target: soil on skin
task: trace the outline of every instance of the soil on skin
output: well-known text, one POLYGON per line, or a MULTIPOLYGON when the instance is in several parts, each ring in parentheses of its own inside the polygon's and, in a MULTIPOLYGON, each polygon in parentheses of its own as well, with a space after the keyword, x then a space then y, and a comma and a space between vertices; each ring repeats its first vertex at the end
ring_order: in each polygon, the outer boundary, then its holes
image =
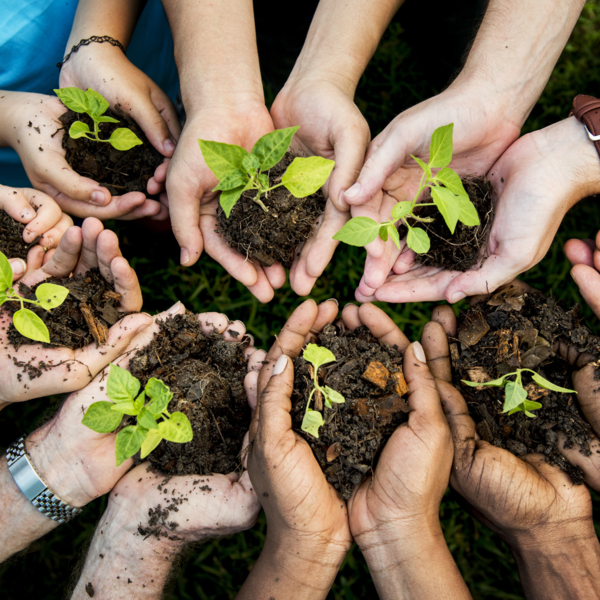
POLYGON ((308 441, 327 479, 340 494, 343 499, 348 499, 356 486, 360 485, 375 468, 380 452, 395 429, 408 418, 408 408, 405 396, 407 391, 402 371, 402 356, 397 349, 381 342, 372 336, 366 327, 360 327, 352 332, 342 326, 327 325, 314 343, 332 351, 337 360, 321 367, 318 372, 320 385, 326 385, 342 394, 347 401, 342 404, 332 404, 333 408, 321 407, 315 393, 310 408, 321 411, 326 424, 319 429, 319 439, 301 430, 307 399, 313 388, 312 365, 300 357, 294 359, 295 377, 292 405, 293 428, 308 441))
MULTIPOLYGON (((481 225, 474 227, 469 227, 458 221, 457 225, 453 236, 436 206, 424 207, 418 211, 418 217, 431 217, 435 220, 431 223, 410 222, 416 227, 424 229, 428 233, 431 244, 429 253, 416 255, 416 262, 424 266, 429 266, 464 272, 483 261, 480 255, 480 249, 486 247, 488 236, 494 217, 494 207, 492 201, 493 188, 488 180, 483 178, 462 178, 463 184, 471 200, 477 209, 481 225)), ((400 226, 399 231, 401 239, 406 236, 407 231, 405 226, 400 226)), ((426 193, 422 202, 431 202, 431 193, 426 193)))
MULTIPOLYGON (((256 194, 255 190, 245 192, 232 210, 228 220, 219 204, 217 214, 219 231, 223 234, 228 244, 242 254, 264 266, 270 266, 277 262, 290 269, 300 246, 306 241, 317 218, 321 216, 325 209, 325 199, 321 190, 305 198, 296 198, 283 185, 260 199, 268 207, 268 214, 252 199, 256 194)), ((269 180, 271 186, 280 182, 283 174, 295 157, 292 153, 288 152, 281 161, 269 170, 269 180)))
POLYGON ((227 474, 239 469, 243 439, 251 420, 244 385, 248 365, 243 353, 248 344, 248 338, 244 337, 235 342, 226 342, 218 332, 206 337, 195 315, 188 314, 172 317, 160 322, 160 330, 151 343, 138 352, 130 361, 130 372, 140 380, 143 388, 151 377, 162 380, 174 395, 168 407, 170 413, 180 411, 189 418, 193 431, 193 441, 183 444, 162 441, 148 457, 154 469, 166 475, 205 475, 214 473, 227 474))
POLYGON ((23 238, 23 233, 25 229, 25 225, 16 221, 10 216, 4 210, 0 209, 0 251, 8 258, 17 258, 26 259, 28 250, 39 241, 35 239, 31 244, 27 244, 23 238))
POLYGON ((458 338, 450 343, 454 384, 462 393, 477 424, 477 430, 481 438, 518 456, 530 453, 543 453, 549 463, 557 465, 571 476, 576 484, 583 483, 583 474, 580 468, 570 464, 557 450, 558 432, 563 431, 568 437, 565 447, 581 446, 583 455, 589 456, 593 431, 581 413, 576 395, 545 390, 536 385, 528 373, 523 373, 523 384, 529 392, 529 399, 540 402, 543 407, 533 412, 537 418, 529 418, 522 411, 511 415, 503 414, 504 389, 499 387, 469 387, 461 383, 461 379, 480 382, 492 380, 521 368, 532 369, 554 384, 572 390, 572 374, 575 369, 553 351, 559 341, 600 357, 600 341, 582 324, 577 305, 566 312, 553 298, 539 293, 526 293, 515 287, 511 286, 496 293, 487 300, 470 309, 459 321, 458 338))
POLYGON ((127 151, 116 150, 108 143, 92 141, 86 138, 73 139, 67 134, 73 121, 84 121, 93 131, 93 120, 86 115, 67 110, 60 118, 65 132, 63 136, 62 145, 66 152, 66 161, 78 174, 92 179, 108 189, 112 195, 117 196, 136 191, 147 194, 147 182, 154 174, 155 170, 163 161, 163 157, 151 144, 141 129, 133 119, 117 108, 107 110, 106 115, 119 119, 120 123, 100 123, 100 139, 108 139, 113 131, 120 127, 129 128, 143 141, 143 145, 138 145, 127 151))
MULTIPOLYGON (((69 288, 69 294, 63 304, 49 311, 31 304, 25 305, 42 319, 49 329, 51 344, 42 344, 46 347, 66 347, 72 349, 78 349, 94 342, 99 345, 106 343, 109 328, 124 315, 117 310, 121 297, 101 275, 97 268, 83 274, 64 279, 52 278, 47 279, 40 283, 52 283, 69 288)), ((8 332, 8 338, 17 350, 21 345, 36 344, 40 343, 23 336, 15 329, 11 321, 8 332)), ((36 300, 35 293, 37 285, 30 288, 20 283, 19 291, 26 298, 36 300)), ((3 305, 11 315, 20 308, 20 303, 10 302, 3 305)))

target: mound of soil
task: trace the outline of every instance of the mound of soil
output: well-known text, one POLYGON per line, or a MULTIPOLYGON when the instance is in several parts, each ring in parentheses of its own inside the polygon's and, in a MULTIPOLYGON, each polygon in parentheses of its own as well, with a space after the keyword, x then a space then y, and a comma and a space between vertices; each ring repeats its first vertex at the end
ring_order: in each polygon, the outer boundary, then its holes
POLYGON ((558 431, 567 434, 566 448, 581 444, 582 452, 589 457, 593 431, 581 413, 576 395, 546 390, 536 385, 528 373, 523 373, 523 383, 529 394, 529 399, 542 403, 542 407, 534 412, 537 418, 529 418, 522 411, 511 415, 502 412, 504 401, 504 389, 497 387, 469 387, 461 383, 461 379, 479 382, 489 381, 520 368, 532 369, 554 384, 573 390, 572 379, 573 367, 553 351, 561 341, 600 357, 600 341, 582 324, 577 305, 567 311, 552 298, 539 293, 524 293, 518 288, 511 286, 492 295, 488 301, 478 304, 460 318, 457 339, 450 344, 454 384, 465 397, 481 438, 518 456, 528 453, 543 453, 550 463, 557 465, 571 476, 576 484, 584 482, 581 469, 570 464, 557 450, 558 431))
POLYGON ((107 110, 106 115, 119 119, 119 123, 100 123, 100 139, 108 139, 113 131, 120 127, 129 128, 143 141, 143 145, 138 145, 127 151, 116 150, 108 143, 101 143, 85 138, 73 139, 67 134, 73 121, 84 121, 93 131, 93 120, 86 115, 67 110, 60 118, 65 131, 62 142, 68 164, 80 175, 91 178, 110 191, 111 195, 120 196, 126 193, 137 191, 146 194, 147 182, 154 174, 155 169, 163 162, 163 157, 151 144, 141 129, 133 119, 117 108, 107 110))
POLYGON ((375 468, 379 454, 398 425, 407 420, 408 407, 405 397, 407 388, 402 371, 402 355, 394 348, 374 338, 366 327, 360 327, 351 332, 343 326, 327 325, 315 343, 332 351, 337 360, 321 367, 318 372, 320 385, 326 385, 345 396, 345 403, 335 404, 329 410, 315 394, 311 402, 312 409, 321 411, 326 424, 319 429, 318 439, 301 430, 307 400, 313 388, 313 366, 301 357, 294 359, 295 377, 292 405, 293 428, 308 441, 327 479, 340 494, 343 499, 348 499, 354 490, 375 468))
POLYGON ((250 425, 250 412, 244 386, 247 364, 243 353, 249 342, 246 336, 235 342, 226 342, 218 332, 206 337, 195 314, 175 315, 159 323, 160 327, 152 342, 138 352, 130 361, 130 372, 142 382, 142 389, 151 377, 161 379, 174 395, 167 409, 171 413, 179 410, 189 418, 193 431, 193 441, 183 444, 174 443, 163 440, 148 457, 154 469, 165 475, 205 475, 215 473, 226 474, 237 470, 240 465, 240 455, 244 436, 250 425))
MULTIPOLYGON (((228 220, 219 204, 217 215, 219 231, 223 234, 228 244, 242 254, 264 266, 270 266, 278 262, 288 269, 292 266, 298 246, 306 241, 317 218, 322 215, 325 209, 325 199, 321 190, 305 198, 296 198, 283 185, 260 199, 268 207, 268 214, 252 199, 256 194, 255 190, 246 191, 234 207, 228 220)), ((282 176, 295 157, 292 153, 288 152, 281 161, 269 171, 270 186, 280 183, 282 176)))
MULTIPOLYGON (((121 297, 101 275, 98 269, 94 269, 84 274, 63 279, 53 278, 46 279, 41 283, 52 283, 69 288, 69 294, 63 304, 49 311, 31 304, 25 305, 42 319, 49 329, 51 344, 44 344, 45 347, 65 347, 73 349, 79 349, 93 342, 99 345, 106 343, 109 328, 124 315, 117 310, 121 297)), ((21 335, 11 322, 8 333, 8 339, 17 349, 23 345, 39 343, 21 335)), ((31 288, 19 283, 19 291, 26 298, 36 300, 35 293, 37 285, 31 288)), ((20 303, 10 302, 2 306, 11 314, 20 308, 20 303)))
POLYGON ((4 210, 0 209, 0 251, 8 258, 17 258, 26 259, 28 250, 37 243, 37 239, 29 245, 24 241, 23 236, 25 225, 16 221, 10 216, 4 210))
MULTIPOLYGON (((431 244, 429 253, 416 255, 416 262, 424 266, 431 266, 464 272, 482 261, 479 254, 481 248, 486 246, 488 234, 494 218, 494 209, 492 201, 493 188, 488 180, 483 178, 468 178, 462 178, 463 184, 479 215, 480 225, 475 227, 469 227, 460 222, 457 225, 453 236, 436 206, 426 206, 418 211, 418 217, 431 217, 435 220, 431 223, 424 223, 416 222, 414 226, 426 230, 429 236, 431 244)), ((406 236, 407 231, 405 226, 400 226, 399 231, 401 239, 406 236)), ((431 195, 428 190, 424 196, 423 202, 431 202, 431 195)))

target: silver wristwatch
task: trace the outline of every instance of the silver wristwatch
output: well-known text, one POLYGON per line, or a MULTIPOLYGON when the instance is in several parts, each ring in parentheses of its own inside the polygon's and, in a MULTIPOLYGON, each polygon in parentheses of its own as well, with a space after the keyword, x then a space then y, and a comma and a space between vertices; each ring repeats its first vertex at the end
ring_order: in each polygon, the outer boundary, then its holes
POLYGON ((16 484, 30 502, 44 515, 62 524, 67 522, 76 517, 82 512, 82 508, 72 507, 64 502, 51 491, 37 472, 33 463, 25 448, 25 438, 21 437, 9 446, 6 453, 8 468, 16 484))

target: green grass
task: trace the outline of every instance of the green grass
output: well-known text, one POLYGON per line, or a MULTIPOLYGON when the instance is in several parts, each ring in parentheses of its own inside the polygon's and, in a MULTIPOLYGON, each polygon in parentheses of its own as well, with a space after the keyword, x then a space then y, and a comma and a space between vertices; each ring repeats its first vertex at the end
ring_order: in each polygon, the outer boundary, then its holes
MULTIPOLYGON (((195 267, 185 269, 177 264, 178 250, 171 234, 156 235, 134 223, 112 225, 119 234, 124 252, 138 272, 143 289, 146 309, 150 312, 163 310, 179 299, 192 311, 217 310, 244 321, 258 344, 266 349, 300 299, 286 285, 269 305, 261 305, 217 264, 205 255, 195 267)), ((105 499, 100 499, 87 508, 77 520, 58 529, 0 567, 1 596, 6 600, 37 598, 56 600, 64 597, 67 582, 105 505, 105 499)), ((462 509, 458 495, 449 490, 442 505, 441 517, 446 539, 459 567, 475 598, 522 599, 523 594, 512 557, 501 540, 462 509)), ((413 50, 404 40, 399 22, 394 20, 361 81, 356 100, 375 135, 401 110, 438 92, 420 71, 413 57, 413 50)), ((266 531, 264 515, 251 531, 207 543, 186 556, 169 598, 183 600, 233 598, 259 555, 266 531)), ((567 116, 574 93, 597 90, 600 76, 600 58, 594 55, 600 35, 600 11, 598 2, 589 1, 545 91, 524 128, 530 130, 545 126, 567 116)), ((600 223, 599 210, 595 199, 581 203, 567 215, 547 256, 523 278, 533 285, 571 304, 581 300, 562 250, 564 242, 571 238, 594 237, 600 223)), ((364 262, 364 251, 342 245, 310 296, 319 301, 336 296, 341 306, 354 300, 354 291, 360 279, 364 262)), ((32 429, 59 405, 60 398, 38 400, 9 408, 0 413, 0 447, 4 447, 21 433, 32 429)), ((360 551, 355 546, 345 559, 329 598, 337 600, 350 600, 377 596, 360 551)), ((417 337, 433 308, 432 304, 381 305, 412 339, 417 337)), ((592 329, 598 331, 591 311, 585 305, 584 312, 592 329)), ((277 91, 269 87, 267 95, 272 101, 277 91)), ((598 499, 594 497, 594 511, 600 510, 598 499)))

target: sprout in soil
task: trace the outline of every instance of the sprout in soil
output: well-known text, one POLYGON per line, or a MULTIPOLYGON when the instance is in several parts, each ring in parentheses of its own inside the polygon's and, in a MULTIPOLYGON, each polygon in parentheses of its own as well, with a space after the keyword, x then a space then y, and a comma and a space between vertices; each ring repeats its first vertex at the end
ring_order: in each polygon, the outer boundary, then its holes
POLYGON ((319 405, 323 406, 321 398, 324 398, 325 406, 332 409, 332 403, 344 403, 345 399, 343 395, 329 387, 320 385, 318 379, 318 370, 323 365, 336 360, 335 355, 328 349, 320 347, 315 344, 308 344, 303 353, 303 358, 312 365, 314 386, 307 401, 306 410, 301 427, 302 430, 317 438, 319 437, 318 432, 319 428, 325 423, 321 413, 317 410, 310 409, 310 403, 314 394, 319 400, 319 405))
POLYGON ((530 369, 517 369, 517 371, 505 375, 498 379, 482 383, 460 380, 465 384, 472 387, 487 386, 505 388, 505 400, 502 412, 510 415, 520 411, 524 412, 527 417, 536 418, 530 411, 541 408, 542 404, 534 401, 528 400, 528 393, 522 384, 522 372, 530 372, 532 378, 538 386, 552 391, 566 393, 577 393, 576 391, 560 387, 550 382, 534 371, 530 369), (508 381, 505 379, 512 376, 516 376, 515 381, 508 381))
POLYGON ((268 196, 269 192, 283 185, 295 198, 303 198, 315 193, 326 181, 335 165, 334 161, 316 156, 306 158, 296 157, 281 178, 281 182, 270 187, 268 171, 282 159, 290 146, 293 137, 299 126, 274 131, 261 137, 256 143, 250 153, 240 146, 205 140, 198 140, 205 161, 219 182, 213 191, 221 191, 220 202, 227 218, 244 191, 249 190, 257 190, 253 200, 267 213, 268 209, 261 199, 261 195, 268 196))
POLYGON ((113 402, 101 401, 90 404, 81 422, 97 433, 110 433, 118 428, 124 415, 136 416, 137 425, 129 425, 120 430, 116 437, 116 462, 117 466, 141 450, 141 459, 149 455, 158 445, 162 439, 172 442, 183 443, 191 441, 193 436, 191 425, 187 416, 180 412, 168 413, 167 407, 173 396, 168 387, 161 381, 155 378, 151 378, 142 392, 138 394, 141 385, 139 380, 124 369, 111 363, 109 376, 107 382, 107 396, 113 402), (150 400, 147 404, 146 397, 150 400))
POLYGON ((49 331, 43 320, 34 312, 24 307, 24 303, 29 303, 43 308, 48 311, 61 305, 69 294, 69 290, 63 286, 47 283, 39 285, 36 290, 37 301, 24 298, 18 294, 12 286, 13 273, 9 262, 5 255, 0 252, 0 305, 10 301, 20 302, 21 308, 13 314, 13 325, 20 334, 35 341, 50 343, 49 331))
POLYGON ((469 227, 481 224, 477 211, 466 192, 458 174, 447 166, 451 162, 453 145, 452 136, 454 123, 450 123, 435 130, 432 136, 430 146, 430 159, 428 165, 416 157, 411 155, 423 172, 417 192, 413 200, 399 202, 393 207, 391 220, 381 223, 367 217, 356 217, 351 219, 335 234, 334 239, 355 246, 364 246, 373 241, 378 235, 383 241, 387 241, 389 236, 400 250, 400 238, 395 224, 400 220, 408 229, 406 241, 408 247, 418 254, 428 253, 430 246, 430 239, 425 230, 411 225, 409 219, 424 223, 430 223, 435 219, 418 217, 414 212, 418 199, 425 188, 430 187, 433 202, 419 204, 419 206, 437 206, 452 235, 459 220, 469 227), (431 169, 441 169, 434 175, 431 169))
POLYGON ((109 142, 115 150, 125 151, 143 143, 134 132, 127 128, 118 128, 113 131, 109 139, 100 139, 99 123, 119 123, 118 119, 104 115, 110 104, 102 95, 90 88, 86 91, 71 87, 69 88, 55 89, 54 91, 58 97, 67 108, 77 113, 86 113, 94 122, 94 131, 90 130, 88 125, 81 121, 74 121, 69 130, 70 138, 77 139, 82 137, 99 142, 109 142))

